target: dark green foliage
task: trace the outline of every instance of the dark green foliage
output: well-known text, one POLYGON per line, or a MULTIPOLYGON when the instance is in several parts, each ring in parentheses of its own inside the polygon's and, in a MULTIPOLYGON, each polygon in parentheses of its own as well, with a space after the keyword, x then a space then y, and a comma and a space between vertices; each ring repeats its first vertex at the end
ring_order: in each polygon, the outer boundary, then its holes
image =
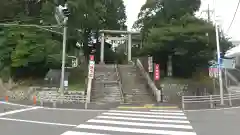
MULTIPOLYGON (((62 39, 62 35, 61 35, 33 27, 15 27, 17 26, 6 27, 0 26, 0 68, 1 72, 8 73, 5 75, 17 78, 36 76, 34 77, 42 77, 51 68, 61 68, 62 39)), ((125 7, 122 0, 68 0, 68 5, 71 12, 68 23, 68 30, 67 51, 68 55, 76 55, 76 50, 80 50, 76 46, 76 42, 84 42, 84 47, 85 56, 89 55, 89 49, 88 45, 92 41, 92 37, 98 40, 99 36, 99 29, 126 29, 125 22, 126 22, 125 7)), ((29 24, 48 25, 57 25, 54 16, 55 5, 54 0, 41 0, 40 2, 32 0, 31 1, 7 0, 1 0, 0 11, 0 22, 9 23, 29 24)), ((113 52, 110 47, 105 47, 105 54, 106 62, 113 62, 115 57, 113 52)), ((52 29, 55 31, 62 32, 62 29, 52 29)), ((67 65, 71 62, 67 61, 67 65)))
MULTIPOLYGON (((191 77, 193 73, 197 71, 199 68, 205 70, 208 68, 208 61, 214 59, 214 54, 216 50, 216 45, 215 30, 212 24, 200 19, 195 17, 194 14, 200 7, 200 0, 164 0, 160 1, 154 0, 147 0, 146 4, 142 8, 139 14, 139 20, 135 24, 135 28, 141 29, 142 33, 142 38, 144 41, 144 46, 141 52, 143 56, 148 54, 153 55, 155 60, 165 66, 162 67, 166 70, 166 64, 168 56, 172 56, 173 60, 173 75, 183 77, 191 77), (205 36, 207 32, 209 36, 205 36)), ((221 51, 225 51, 232 45, 223 35, 220 39, 221 47, 221 51)))

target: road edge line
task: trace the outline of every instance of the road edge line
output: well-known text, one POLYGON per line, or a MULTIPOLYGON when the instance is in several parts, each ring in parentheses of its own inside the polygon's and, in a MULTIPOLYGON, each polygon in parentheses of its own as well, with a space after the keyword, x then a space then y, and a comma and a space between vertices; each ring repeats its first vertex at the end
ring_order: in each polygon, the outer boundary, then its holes
POLYGON ((19 119, 7 118, 0 117, 0 120, 12 121, 19 122, 32 123, 37 124, 50 125, 59 126, 74 127, 75 127, 79 125, 67 124, 59 123, 45 122, 38 121, 26 120, 19 119))

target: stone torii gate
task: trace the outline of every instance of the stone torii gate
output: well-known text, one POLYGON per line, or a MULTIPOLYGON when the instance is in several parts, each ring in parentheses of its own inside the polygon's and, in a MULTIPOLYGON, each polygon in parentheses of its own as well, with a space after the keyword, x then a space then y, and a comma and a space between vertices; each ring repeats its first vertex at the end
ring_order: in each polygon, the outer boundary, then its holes
MULTIPOLYGON (((140 32, 132 32, 128 31, 116 30, 101 30, 99 31, 101 34, 101 44, 100 59, 100 63, 104 64, 104 46, 106 37, 105 36, 106 33, 113 34, 120 34, 127 35, 127 39, 126 37, 125 40, 128 40, 128 59, 129 63, 132 59, 131 60, 132 56, 131 54, 132 52, 131 53, 132 47, 132 35, 135 34, 140 34, 140 32)), ((117 39, 112 37, 112 38, 112 39, 111 38, 111 36, 109 39, 108 37, 108 40, 115 40, 117 39)), ((119 37, 119 40, 121 40, 124 38, 119 37)))

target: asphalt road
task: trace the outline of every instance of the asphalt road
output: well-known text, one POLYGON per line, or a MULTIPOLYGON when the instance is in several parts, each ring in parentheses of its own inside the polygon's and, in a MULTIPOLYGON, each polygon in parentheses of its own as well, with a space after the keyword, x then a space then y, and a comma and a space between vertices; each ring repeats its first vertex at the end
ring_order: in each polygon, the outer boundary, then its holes
POLYGON ((240 121, 240 108, 231 108, 233 109, 228 108, 230 109, 214 110, 196 111, 186 112, 188 118, 195 131, 197 132, 197 135, 239 135, 240 133, 240 127, 239 129, 240 121))
POLYGON ((190 123, 184 113, 184 112, 176 108, 162 109, 157 108, 153 109, 149 108, 148 109, 144 108, 137 109, 129 108, 122 109, 116 108, 113 110, 80 110, 52 108, 45 108, 37 106, 21 106, 10 104, 7 105, 0 101, 0 107, 2 111, 0 113, 0 134, 7 135, 75 135, 138 135, 152 134, 185 135, 196 135, 190 123), (8 110, 4 109, 8 107, 8 110))
POLYGON ((1 103, 0 104, 0 134, 7 135, 60 135, 65 132, 74 128, 75 127, 96 116, 103 112, 103 111, 99 110, 97 111, 75 110, 66 110, 56 109, 37 107, 28 107, 12 105, 8 105, 1 103))
POLYGON ((23 109, 27 107, 16 106, 12 106, 0 103, 0 113, 3 113, 7 111, 12 111, 14 110, 23 109))
POLYGON ((159 109, 155 108, 147 109, 123 109, 115 108, 115 110, 92 110, 48 108, 33 106, 23 106, 0 103, 0 134, 7 135, 30 135, 34 134, 37 135, 82 135, 86 134, 91 135, 130 135, 151 134, 184 135, 225 135, 229 134, 234 135, 239 135, 240 131, 239 124, 240 126, 240 108, 224 109, 215 110, 193 111, 182 112, 181 110, 175 109, 159 109))

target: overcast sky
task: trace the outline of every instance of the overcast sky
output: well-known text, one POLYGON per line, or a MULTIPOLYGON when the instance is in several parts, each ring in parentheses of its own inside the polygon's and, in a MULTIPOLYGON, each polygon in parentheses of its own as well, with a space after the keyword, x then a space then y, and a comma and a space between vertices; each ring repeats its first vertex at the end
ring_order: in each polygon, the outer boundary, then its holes
POLYGON ((139 11, 140 13, 140 8, 141 8, 144 3, 145 5, 146 0, 123 0, 126 7, 127 21, 128 30, 129 30, 133 27, 132 26, 137 19, 138 17, 137 18, 139 11))
MULTIPOLYGON (((219 17, 219 22, 224 31, 227 32, 227 30, 230 24, 237 6, 238 0, 216 0, 217 2, 217 9, 216 13, 219 17)), ((147 0, 124 0, 124 2, 126 6, 127 22, 128 29, 130 30, 133 24, 137 19, 137 16, 139 12, 141 7, 145 2, 147 0)), ((235 20, 230 30, 226 34, 230 37, 232 37, 232 40, 240 40, 240 28, 237 26, 240 26, 240 6, 235 19, 235 20)), ((210 9, 213 9, 213 0, 202 0, 202 3, 199 14, 198 12, 196 16, 200 16, 200 12, 207 9, 209 3, 210 5, 210 9)), ((206 18, 207 15, 203 13, 201 15, 202 18, 206 18)))

